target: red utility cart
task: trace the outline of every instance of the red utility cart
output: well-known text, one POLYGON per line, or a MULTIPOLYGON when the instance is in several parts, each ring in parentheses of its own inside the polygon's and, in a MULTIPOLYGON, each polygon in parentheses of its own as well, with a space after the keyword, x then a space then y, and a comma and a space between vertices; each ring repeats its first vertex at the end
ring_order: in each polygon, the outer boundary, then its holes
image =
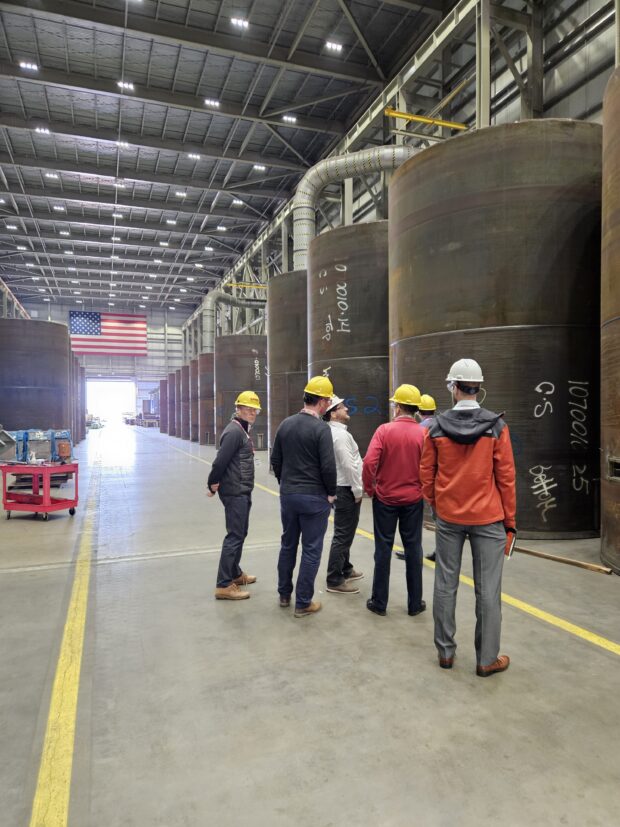
POLYGON ((78 500, 78 462, 64 464, 47 462, 39 465, 5 464, 0 465, 0 470, 2 474, 2 486, 3 506, 6 512, 6 518, 10 519, 11 511, 42 513, 46 521, 50 512, 68 509, 70 515, 74 515, 78 500), (52 497, 50 492, 51 484, 51 476, 61 474, 74 478, 74 496, 70 498, 52 497), (30 476, 32 480, 32 493, 7 490, 7 478, 10 474, 20 478, 30 476))

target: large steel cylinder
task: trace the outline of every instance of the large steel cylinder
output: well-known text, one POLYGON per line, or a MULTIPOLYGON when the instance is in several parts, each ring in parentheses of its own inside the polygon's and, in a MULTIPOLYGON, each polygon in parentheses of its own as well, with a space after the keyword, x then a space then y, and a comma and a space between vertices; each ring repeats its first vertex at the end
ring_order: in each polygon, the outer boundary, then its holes
POLYGON ((70 429, 72 422, 72 410, 69 337, 66 325, 51 322, 19 319, 0 319, 0 425, 9 430, 36 428, 47 429, 70 429))
POLYGON ((601 487, 601 560, 620 575, 620 119, 620 69, 616 69, 608 84, 604 98, 603 117, 603 158, 601 308, 601 487))
POLYGON ((257 418, 253 431, 254 448, 258 450, 267 449, 267 424, 266 420, 267 384, 266 372, 267 352, 267 337, 263 335, 232 335, 216 337, 214 359, 215 396, 215 427, 217 444, 224 428, 235 411, 235 401, 239 393, 245 390, 253 390, 259 395, 264 412, 257 418))
POLYGON ((181 376, 181 370, 180 368, 175 371, 175 428, 177 437, 181 438, 182 434, 182 417, 181 413, 182 409, 181 376))
POLYGON ((450 405, 444 380, 452 362, 465 356, 478 360, 483 368, 487 407, 507 415, 517 467, 517 523, 522 537, 596 537, 599 527, 599 359, 598 352, 601 158, 601 126, 564 120, 538 120, 492 127, 446 141, 415 156, 397 171, 390 185, 390 333, 393 385, 408 381, 436 397, 440 410, 450 405))
POLYGON ((177 433, 176 426, 176 376, 175 372, 170 372, 168 375, 168 390, 167 394, 168 406, 168 427, 167 434, 175 437, 177 433))
POLYGON ((338 228, 318 236, 310 243, 308 262, 308 375, 330 375, 336 395, 345 398, 351 418, 349 427, 363 455, 376 428, 389 419, 388 277, 388 221, 381 221, 338 228))
POLYGON ((268 284, 267 327, 268 373, 268 444, 271 449, 276 431, 282 420, 301 409, 303 402, 303 390, 307 381, 307 274, 305 270, 282 274, 271 279, 268 284))
POLYGON ((205 353, 198 356, 198 382, 199 404, 198 416, 199 422, 199 445, 215 444, 215 401, 214 378, 214 353, 205 353))
POLYGON ((199 405, 198 388, 198 358, 191 360, 190 365, 190 413, 189 417, 190 441, 198 442, 199 427, 198 416, 199 405))
POLYGON ((168 381, 165 379, 160 381, 160 418, 159 427, 160 433, 168 433, 168 381))
POLYGON ((189 440, 190 436, 190 370, 189 365, 183 365, 180 371, 181 391, 181 431, 180 435, 182 439, 189 440))

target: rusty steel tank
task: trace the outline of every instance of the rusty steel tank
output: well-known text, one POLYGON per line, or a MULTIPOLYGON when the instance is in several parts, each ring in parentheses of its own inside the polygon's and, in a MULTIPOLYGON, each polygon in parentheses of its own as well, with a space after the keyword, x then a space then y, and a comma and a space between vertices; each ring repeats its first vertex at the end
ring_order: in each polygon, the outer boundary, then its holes
POLYGON ((168 427, 167 434, 175 437, 177 433, 176 426, 176 376, 175 372, 169 372, 167 382, 168 386, 167 396, 168 404, 168 427))
POLYGON ((199 444, 215 444, 215 401, 214 378, 214 353, 205 353, 199 355, 198 360, 199 364, 198 373, 199 411, 199 444))
POLYGON ((180 382, 181 418, 181 430, 180 435, 182 439, 189 440, 190 436, 190 370, 189 365, 184 365, 180 370, 180 382))
POLYGON ((344 398, 351 417, 349 428, 363 455, 376 428, 389 419, 388 274, 388 221, 379 221, 337 228, 317 237, 310 243, 308 261, 308 372, 309 376, 322 374, 329 375, 337 395, 344 398))
POLYGON ((605 93, 603 111, 603 164, 601 306, 601 509, 601 560, 620 575, 620 278, 620 69, 617 68, 610 79, 605 93))
POLYGON ((217 444, 224 428, 234 413, 236 398, 241 391, 252 390, 258 394, 264 410, 257 419, 253 429, 253 439, 255 450, 267 449, 267 423, 266 419, 267 385, 266 369, 267 357, 267 337, 263 335, 249 335, 241 334, 216 337, 214 359, 215 407, 215 435, 217 444))
POLYGON ((303 403, 303 390, 307 381, 307 274, 305 270, 281 274, 271 279, 268 284, 267 327, 268 377, 268 442, 271 449, 277 426, 288 416, 299 411, 303 403))
POLYGON ((160 433, 168 433, 168 380, 160 380, 160 420, 159 427, 160 433))
POLYGON ((24 319, 0 319, 0 425, 8 430, 36 428, 47 429, 69 429, 72 425, 72 413, 71 356, 67 326, 59 323, 24 319))
POLYGON ((182 434, 182 424, 181 411, 182 407, 181 390, 181 370, 180 368, 175 371, 175 428, 177 437, 181 438, 182 434))
POLYGON ((196 358, 190 361, 190 421, 189 425, 190 429, 190 441, 198 442, 199 427, 198 414, 199 407, 198 386, 198 370, 199 366, 198 359, 196 358))
POLYGON ((444 381, 452 361, 465 357, 476 359, 482 366, 487 394, 484 406, 507 415, 517 467, 517 526, 522 537, 573 538, 597 536, 599 529, 599 349, 598 345, 601 170, 601 126, 592 123, 546 119, 496 126, 457 137, 419 153, 400 167, 390 183, 390 337, 393 386, 408 381, 436 398, 439 411, 451 405, 444 381))

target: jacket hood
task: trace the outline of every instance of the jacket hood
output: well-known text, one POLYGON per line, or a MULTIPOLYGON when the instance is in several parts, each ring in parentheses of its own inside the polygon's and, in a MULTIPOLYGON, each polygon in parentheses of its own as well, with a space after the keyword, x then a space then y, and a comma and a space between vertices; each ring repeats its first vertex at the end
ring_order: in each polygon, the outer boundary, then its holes
POLYGON ((460 444, 474 444, 486 433, 490 433, 498 421, 502 418, 503 414, 497 414, 482 408, 462 408, 460 409, 452 409, 444 413, 436 415, 436 421, 447 437, 460 444))

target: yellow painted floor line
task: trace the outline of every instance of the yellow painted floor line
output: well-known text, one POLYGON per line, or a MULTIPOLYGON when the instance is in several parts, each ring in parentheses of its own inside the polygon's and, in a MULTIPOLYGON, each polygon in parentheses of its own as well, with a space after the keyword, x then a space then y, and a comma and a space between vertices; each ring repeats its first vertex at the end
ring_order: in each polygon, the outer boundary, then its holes
MULTIPOLYGON (((502 601, 506 604, 579 638, 614 654, 620 655, 620 644, 603 637, 552 614, 502 592, 502 601)), ((176 451, 211 466, 212 463, 204 458, 190 453, 174 446, 170 446, 176 451)), ((278 497, 280 493, 256 482, 255 487, 265 492, 278 497)), ((355 532, 364 538, 374 541, 374 534, 359 528, 355 532)), ((471 587, 475 586, 473 579, 465 575, 460 575, 460 581, 471 587)), ((424 565, 434 569, 434 563, 424 560, 424 565)), ((395 544, 394 550, 403 551, 402 547, 395 544)))
POLYGON ((91 484, 76 563, 72 589, 52 691, 40 766, 29 827, 66 827, 68 819, 78 697, 89 592, 95 515, 99 487, 97 474, 91 484))

